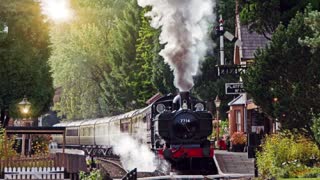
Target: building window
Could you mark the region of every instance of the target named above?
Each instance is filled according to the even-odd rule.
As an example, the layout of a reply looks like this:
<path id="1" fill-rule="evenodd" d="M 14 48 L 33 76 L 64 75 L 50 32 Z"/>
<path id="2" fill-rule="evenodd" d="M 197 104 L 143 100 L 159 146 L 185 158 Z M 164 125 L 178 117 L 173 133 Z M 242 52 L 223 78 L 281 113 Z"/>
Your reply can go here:
<path id="1" fill-rule="evenodd" d="M 241 130 L 241 114 L 240 110 L 237 110 L 235 111 L 236 115 L 236 124 L 237 132 L 240 132 Z"/>

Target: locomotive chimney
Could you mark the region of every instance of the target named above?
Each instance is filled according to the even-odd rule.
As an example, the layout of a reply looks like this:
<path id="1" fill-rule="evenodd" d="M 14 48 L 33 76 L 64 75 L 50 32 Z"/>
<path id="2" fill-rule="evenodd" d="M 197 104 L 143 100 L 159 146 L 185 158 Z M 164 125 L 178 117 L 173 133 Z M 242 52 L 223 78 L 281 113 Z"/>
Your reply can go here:
<path id="1" fill-rule="evenodd" d="M 191 109 L 191 107 L 190 92 L 188 91 L 181 91 L 173 100 L 173 109 L 176 110 L 182 109 L 186 110 L 187 109 Z"/>
<path id="2" fill-rule="evenodd" d="M 189 103 L 191 103 L 190 99 L 190 95 L 189 91 L 183 91 L 179 93 L 180 95 L 180 108 L 183 109 L 191 109 L 191 104 Z"/>

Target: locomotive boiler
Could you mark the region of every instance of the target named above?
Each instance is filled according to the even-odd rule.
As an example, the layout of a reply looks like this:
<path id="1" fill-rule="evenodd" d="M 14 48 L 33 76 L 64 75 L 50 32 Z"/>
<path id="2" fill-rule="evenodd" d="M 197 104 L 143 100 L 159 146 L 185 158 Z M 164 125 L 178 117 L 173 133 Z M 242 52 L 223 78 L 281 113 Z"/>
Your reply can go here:
<path id="1" fill-rule="evenodd" d="M 210 146 L 210 142 L 207 138 L 212 132 L 212 114 L 206 110 L 206 107 L 204 102 L 190 96 L 189 92 L 181 92 L 176 96 L 171 95 L 161 98 L 152 105 L 152 112 L 153 126 L 152 137 L 153 149 L 163 158 L 171 162 L 172 168 L 183 172 L 188 171 L 188 172 L 201 170 L 203 174 L 212 173 L 213 169 L 213 156 L 214 150 Z"/>

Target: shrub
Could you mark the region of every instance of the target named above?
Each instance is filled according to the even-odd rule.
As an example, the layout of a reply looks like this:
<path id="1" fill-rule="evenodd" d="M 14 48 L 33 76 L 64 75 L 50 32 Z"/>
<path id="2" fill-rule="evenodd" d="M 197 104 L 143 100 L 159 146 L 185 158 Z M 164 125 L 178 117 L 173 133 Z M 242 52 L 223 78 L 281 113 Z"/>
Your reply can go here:
<path id="1" fill-rule="evenodd" d="M 320 115 L 314 115 L 313 119 L 312 119 L 313 121 L 312 130 L 314 134 L 315 139 L 318 143 L 319 145 L 320 143 Z"/>
<path id="2" fill-rule="evenodd" d="M 288 132 L 278 134 L 274 134 L 265 138 L 265 142 L 262 144 L 262 151 L 257 153 L 257 161 L 258 169 L 260 174 L 263 179 L 269 179 L 273 177 L 277 178 L 282 177 L 303 177 L 309 173 L 313 174 L 314 170 L 319 162 L 320 152 L 318 148 L 315 143 L 301 135 L 294 135 Z"/>
<path id="3" fill-rule="evenodd" d="M 233 145 L 241 144 L 245 144 L 247 140 L 246 135 L 242 132 L 236 132 L 232 134 L 230 141 L 231 141 Z"/>
<path id="4" fill-rule="evenodd" d="M 8 138 L 7 136 L 5 139 L 5 129 L 1 128 L 0 129 L 0 160 L 6 159 L 8 158 L 15 157 L 17 154 L 14 148 L 14 137 Z"/>
<path id="5" fill-rule="evenodd" d="M 32 150 L 33 154 L 38 155 L 42 155 L 47 154 L 49 153 L 49 149 L 50 135 L 33 135 L 32 138 Z"/>
<path id="6" fill-rule="evenodd" d="M 95 169 L 88 174 L 85 173 L 81 171 L 80 174 L 80 179 L 83 180 L 102 180 L 102 176 L 101 175 L 100 170 Z"/>

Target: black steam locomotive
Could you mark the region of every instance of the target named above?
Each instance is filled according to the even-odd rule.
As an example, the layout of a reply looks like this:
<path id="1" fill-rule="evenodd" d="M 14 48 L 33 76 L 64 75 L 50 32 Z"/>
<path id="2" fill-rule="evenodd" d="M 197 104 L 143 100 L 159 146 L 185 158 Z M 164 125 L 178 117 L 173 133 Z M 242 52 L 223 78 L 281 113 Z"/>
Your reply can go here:
<path id="1" fill-rule="evenodd" d="M 152 106 L 152 123 L 153 127 L 151 132 L 152 134 L 152 148 L 157 151 L 160 156 L 161 157 L 167 160 L 172 164 L 172 168 L 181 171 L 204 171 L 201 173 L 212 173 L 213 169 L 213 158 L 214 150 L 210 146 L 210 142 L 207 137 L 212 133 L 212 115 L 206 109 L 205 103 L 189 95 L 189 92 L 180 92 L 178 96 L 168 95 L 157 100 Z"/>
<path id="2" fill-rule="evenodd" d="M 135 110 L 115 116 L 69 122 L 64 122 L 54 125 L 59 126 L 66 127 L 66 147 L 80 149 L 84 150 L 87 155 L 94 156 L 107 156 L 113 154 L 113 147 L 111 142 L 115 140 L 120 139 L 122 135 L 129 135 L 141 143 L 149 146 L 159 157 L 170 161 L 173 169 L 182 170 L 205 170 L 201 174 L 212 173 L 213 159 L 214 150 L 210 146 L 210 144 L 207 138 L 212 132 L 212 116 L 206 109 L 205 103 L 193 97 L 189 96 L 189 92 L 181 92 L 178 96 L 170 95 L 163 96 L 151 105 L 144 108 Z M 58 145 L 62 145 L 63 139 L 61 135 L 53 135 L 53 141 L 58 143 Z"/>

